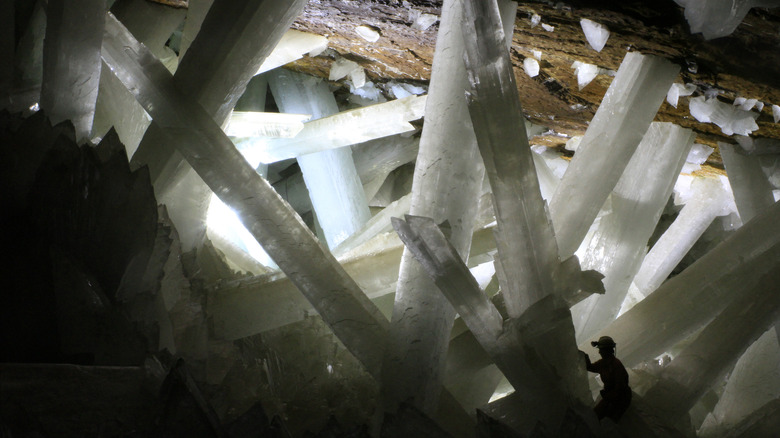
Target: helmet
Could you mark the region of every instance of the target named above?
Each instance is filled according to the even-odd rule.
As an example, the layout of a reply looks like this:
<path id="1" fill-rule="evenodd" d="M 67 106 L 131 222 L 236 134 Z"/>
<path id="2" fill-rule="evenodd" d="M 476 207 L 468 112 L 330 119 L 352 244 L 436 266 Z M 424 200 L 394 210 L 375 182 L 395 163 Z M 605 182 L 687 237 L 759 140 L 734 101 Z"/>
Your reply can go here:
<path id="1" fill-rule="evenodd" d="M 616 344 L 612 338 L 608 336 L 601 336 L 598 341 L 592 341 L 591 344 L 593 347 L 604 348 L 615 348 Z"/>

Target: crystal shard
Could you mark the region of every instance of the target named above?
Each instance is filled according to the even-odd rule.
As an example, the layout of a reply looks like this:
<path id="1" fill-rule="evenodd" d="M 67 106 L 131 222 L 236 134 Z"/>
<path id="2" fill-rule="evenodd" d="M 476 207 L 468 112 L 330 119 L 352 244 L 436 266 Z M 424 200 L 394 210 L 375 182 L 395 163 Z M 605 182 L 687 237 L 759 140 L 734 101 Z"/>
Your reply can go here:
<path id="1" fill-rule="evenodd" d="M 608 39 L 610 33 L 606 26 L 588 19 L 581 19 L 580 22 L 581 27 L 590 46 L 599 53 L 602 50 Z"/>
<path id="2" fill-rule="evenodd" d="M 607 197 L 614 187 L 655 115 L 679 68 L 664 59 L 632 52 L 627 54 L 585 134 L 580 146 L 555 193 L 550 204 L 550 214 L 554 225 L 561 258 L 566 258 L 575 252 Z"/>
<path id="3" fill-rule="evenodd" d="M 690 99 L 689 104 L 690 113 L 696 120 L 706 123 L 713 123 L 720 127 L 723 133 L 727 135 L 737 134 L 746 136 L 759 128 L 755 121 L 759 117 L 757 113 L 743 110 L 737 107 L 721 102 L 716 99 L 712 99 L 706 100 L 704 96 L 701 96 Z"/>

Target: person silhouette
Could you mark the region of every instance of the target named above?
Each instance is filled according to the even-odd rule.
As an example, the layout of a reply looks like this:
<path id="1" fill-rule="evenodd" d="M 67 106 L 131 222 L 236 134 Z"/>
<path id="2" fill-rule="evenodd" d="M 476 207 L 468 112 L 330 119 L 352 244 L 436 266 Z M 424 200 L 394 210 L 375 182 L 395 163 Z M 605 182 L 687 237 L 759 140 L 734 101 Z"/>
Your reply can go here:
<path id="1" fill-rule="evenodd" d="M 620 360 L 615 357 L 615 350 L 616 344 L 610 336 L 601 336 L 598 341 L 592 341 L 591 345 L 598 348 L 601 359 L 592 364 L 587 353 L 581 351 L 586 361 L 586 369 L 591 372 L 598 373 L 604 386 L 600 393 L 601 397 L 594 408 L 594 412 L 600 420 L 607 417 L 616 422 L 620 419 L 630 405 L 632 397 L 632 392 L 629 386 L 628 373 Z"/>

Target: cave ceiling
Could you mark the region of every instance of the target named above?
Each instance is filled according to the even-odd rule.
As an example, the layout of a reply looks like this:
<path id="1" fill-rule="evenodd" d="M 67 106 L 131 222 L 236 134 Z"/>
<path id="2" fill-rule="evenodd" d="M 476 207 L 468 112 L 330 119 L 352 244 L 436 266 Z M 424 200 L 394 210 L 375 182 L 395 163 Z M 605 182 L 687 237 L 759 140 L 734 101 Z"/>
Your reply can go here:
<path id="1" fill-rule="evenodd" d="M 534 1 L 520 2 L 516 16 L 511 51 L 515 74 L 525 115 L 531 122 L 550 128 L 545 134 L 532 139 L 532 143 L 563 149 L 563 145 L 569 137 L 584 133 L 612 79 L 609 74 L 600 74 L 580 91 L 572 64 L 576 61 L 597 65 L 602 71 L 617 70 L 626 52 L 633 51 L 662 56 L 681 66 L 681 72 L 676 82 L 697 85 L 696 97 L 709 89 L 718 89 L 721 102 L 732 103 L 736 97 L 754 98 L 765 104 L 757 120 L 759 128 L 752 137 L 780 138 L 780 126 L 773 121 L 772 104 L 780 104 L 780 52 L 780 9 L 753 8 L 733 35 L 708 41 L 699 34 L 691 35 L 681 7 L 670 0 L 653 1 L 572 1 L 568 2 Z M 415 18 L 419 13 L 440 14 L 441 1 L 345 0 L 310 0 L 303 13 L 294 23 L 292 28 L 328 37 L 330 50 L 319 56 L 303 58 L 285 67 L 327 79 L 331 63 L 339 56 L 356 62 L 365 69 L 369 80 L 379 83 L 391 80 L 427 83 L 430 77 L 438 23 L 425 30 L 411 28 Z M 716 125 L 697 122 L 689 113 L 688 98 L 681 98 L 677 108 L 664 101 L 655 121 L 670 122 L 695 130 L 698 142 L 716 148 L 700 172 L 723 174 L 723 165 L 717 150 L 718 141 L 734 143 L 734 138 L 723 134 Z M 599 53 L 589 47 L 580 25 L 581 18 L 587 18 L 607 26 L 611 33 L 604 49 Z M 523 60 L 535 51 L 542 51 L 539 75 L 531 79 L 523 70 Z M 368 42 L 356 33 L 357 26 L 368 26 L 380 34 L 378 41 Z M 531 17 L 535 14 L 541 15 L 541 23 L 555 28 L 550 32 L 540 25 L 532 26 Z"/>

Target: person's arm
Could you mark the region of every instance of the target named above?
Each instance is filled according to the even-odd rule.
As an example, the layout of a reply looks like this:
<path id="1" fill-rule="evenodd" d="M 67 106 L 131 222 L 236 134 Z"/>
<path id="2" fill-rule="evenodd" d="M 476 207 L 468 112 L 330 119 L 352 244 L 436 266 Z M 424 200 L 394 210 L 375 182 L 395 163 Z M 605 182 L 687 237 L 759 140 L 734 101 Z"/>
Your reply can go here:
<path id="1" fill-rule="evenodd" d="M 579 350 L 579 351 L 584 358 L 586 365 L 586 369 L 591 372 L 597 372 L 593 364 L 592 364 L 588 354 L 581 350 Z"/>

